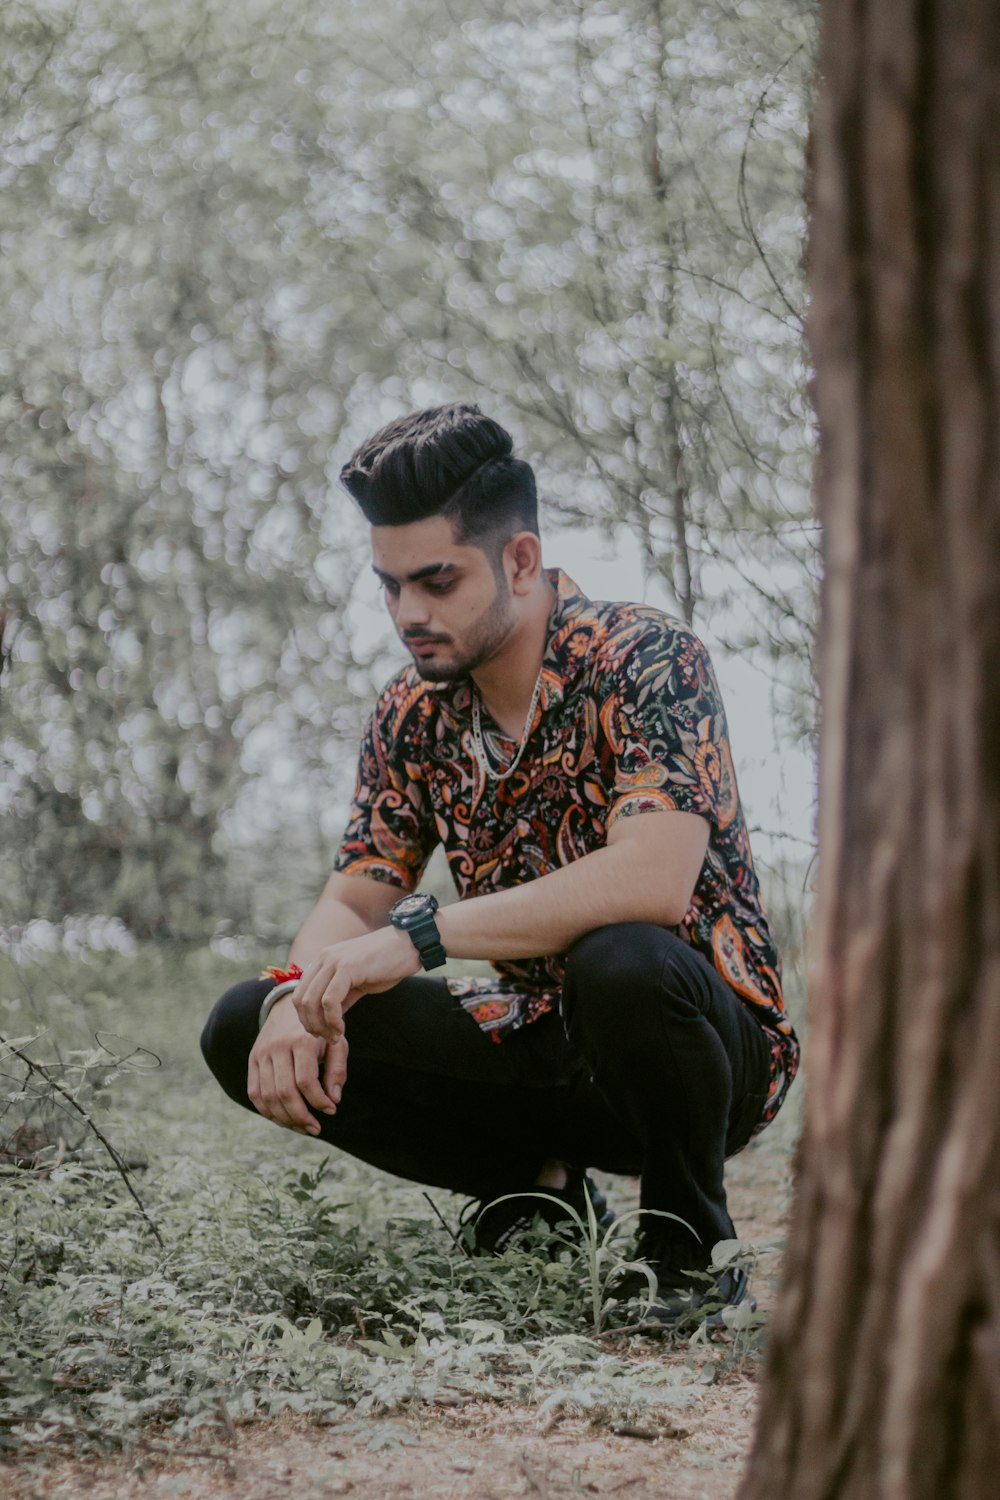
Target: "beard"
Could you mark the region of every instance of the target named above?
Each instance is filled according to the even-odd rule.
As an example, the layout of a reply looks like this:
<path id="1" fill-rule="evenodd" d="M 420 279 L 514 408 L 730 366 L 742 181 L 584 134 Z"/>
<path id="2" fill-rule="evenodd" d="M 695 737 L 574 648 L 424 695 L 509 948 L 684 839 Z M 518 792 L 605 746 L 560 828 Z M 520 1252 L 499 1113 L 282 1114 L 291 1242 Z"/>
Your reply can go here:
<path id="1" fill-rule="evenodd" d="M 449 664 L 437 666 L 432 661 L 422 662 L 414 657 L 414 665 L 422 680 L 436 682 L 456 682 L 464 680 L 480 665 L 496 653 L 511 633 L 514 617 L 510 600 L 502 590 L 498 578 L 494 599 L 459 644 L 452 640 L 448 643 L 458 650 Z M 410 640 L 420 640 L 419 636 L 411 636 Z"/>

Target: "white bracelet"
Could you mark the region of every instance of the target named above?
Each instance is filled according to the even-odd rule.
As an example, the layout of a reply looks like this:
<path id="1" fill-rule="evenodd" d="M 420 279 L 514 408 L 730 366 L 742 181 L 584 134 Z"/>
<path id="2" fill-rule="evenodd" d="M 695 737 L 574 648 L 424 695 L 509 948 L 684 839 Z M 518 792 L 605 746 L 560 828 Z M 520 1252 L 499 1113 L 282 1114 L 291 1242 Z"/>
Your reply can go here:
<path id="1" fill-rule="evenodd" d="M 279 983 L 268 992 L 261 1005 L 258 1017 L 258 1033 L 262 1029 L 275 1004 L 286 995 L 292 992 L 297 986 L 299 982 L 296 978 Z"/>

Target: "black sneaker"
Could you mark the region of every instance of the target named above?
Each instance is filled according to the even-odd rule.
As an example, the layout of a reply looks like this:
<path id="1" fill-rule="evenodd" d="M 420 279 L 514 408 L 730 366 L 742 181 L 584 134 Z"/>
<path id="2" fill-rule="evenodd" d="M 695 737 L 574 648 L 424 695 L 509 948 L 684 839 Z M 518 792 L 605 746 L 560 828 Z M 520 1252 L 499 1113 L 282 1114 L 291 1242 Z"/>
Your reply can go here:
<path id="1" fill-rule="evenodd" d="M 586 1200 L 589 1195 L 599 1229 L 607 1229 L 615 1220 L 604 1195 L 587 1175 L 581 1172 L 571 1176 L 565 1188 L 538 1187 L 488 1200 L 472 1201 L 463 1213 L 459 1233 L 460 1242 L 474 1255 L 500 1255 L 509 1249 L 546 1248 L 553 1256 L 566 1244 L 580 1242 L 583 1237 L 579 1220 L 586 1226 L 588 1222 Z"/>
<path id="2" fill-rule="evenodd" d="M 724 1309 L 746 1304 L 750 1313 L 756 1309 L 756 1300 L 748 1294 L 748 1278 L 745 1271 L 737 1267 L 728 1267 L 717 1274 L 705 1273 L 697 1280 L 687 1273 L 666 1273 L 657 1276 L 658 1286 L 655 1297 L 649 1302 L 632 1303 L 631 1307 L 639 1316 L 641 1322 L 662 1328 L 690 1331 L 704 1324 L 710 1329 L 725 1327 Z"/>
<path id="3" fill-rule="evenodd" d="M 647 1329 L 690 1331 L 702 1325 L 712 1329 L 725 1327 L 724 1309 L 745 1304 L 749 1312 L 756 1310 L 756 1301 L 748 1292 L 748 1276 L 742 1268 L 731 1264 L 720 1270 L 677 1269 L 676 1261 L 641 1256 L 641 1247 L 637 1259 L 644 1259 L 652 1276 L 633 1263 L 611 1279 L 607 1293 L 614 1303 L 614 1321 Z"/>

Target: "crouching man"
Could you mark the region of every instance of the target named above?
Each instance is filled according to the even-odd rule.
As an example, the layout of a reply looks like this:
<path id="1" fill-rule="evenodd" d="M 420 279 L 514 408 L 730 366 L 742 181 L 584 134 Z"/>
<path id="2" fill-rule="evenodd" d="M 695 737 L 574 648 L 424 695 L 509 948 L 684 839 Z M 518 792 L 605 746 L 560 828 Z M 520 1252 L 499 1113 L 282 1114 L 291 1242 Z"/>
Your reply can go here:
<path id="1" fill-rule="evenodd" d="M 233 987 L 215 1006 L 202 1037 L 207 1062 L 230 1097 L 282 1126 L 317 1137 L 392 1174 L 470 1195 L 485 1207 L 504 1195 L 545 1190 L 547 1199 L 511 1198 L 473 1219 L 476 1251 L 503 1250 L 540 1210 L 554 1230 L 588 1194 L 605 1215 L 586 1168 L 641 1176 L 641 1216 L 635 1254 L 654 1270 L 659 1292 L 645 1314 L 668 1326 L 746 1296 L 745 1275 L 730 1268 L 709 1283 L 703 1273 L 715 1242 L 735 1236 L 723 1185 L 723 1162 L 775 1116 L 798 1066 L 798 1045 L 783 1005 L 779 960 L 762 906 L 734 772 L 723 709 L 706 650 L 686 626 L 647 606 L 590 601 L 562 571 L 542 567 L 534 476 L 501 427 L 468 404 L 416 412 L 379 431 L 355 453 L 340 477 L 370 523 L 374 567 L 398 635 L 413 659 L 382 691 L 362 742 L 353 810 L 329 882 L 292 945 L 288 968 Z M 444 909 L 414 889 L 436 844 L 442 843 L 461 900 Z M 490 959 L 495 977 L 461 980 L 432 977 L 446 959 Z M 649 1284 L 624 1277 L 612 1292 L 624 1302 Z"/>

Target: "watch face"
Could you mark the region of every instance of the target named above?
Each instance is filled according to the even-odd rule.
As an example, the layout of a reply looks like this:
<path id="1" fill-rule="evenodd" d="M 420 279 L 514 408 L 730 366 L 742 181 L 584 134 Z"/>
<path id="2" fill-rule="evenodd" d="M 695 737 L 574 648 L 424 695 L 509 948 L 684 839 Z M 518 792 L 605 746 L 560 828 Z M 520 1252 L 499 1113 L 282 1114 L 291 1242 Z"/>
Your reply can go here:
<path id="1" fill-rule="evenodd" d="M 422 894 L 414 894 L 402 898 L 394 904 L 393 913 L 396 917 L 407 917 L 436 910 L 437 904 L 432 897 Z"/>

